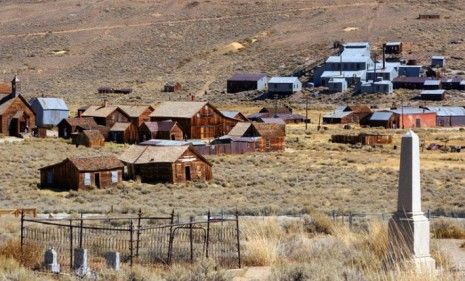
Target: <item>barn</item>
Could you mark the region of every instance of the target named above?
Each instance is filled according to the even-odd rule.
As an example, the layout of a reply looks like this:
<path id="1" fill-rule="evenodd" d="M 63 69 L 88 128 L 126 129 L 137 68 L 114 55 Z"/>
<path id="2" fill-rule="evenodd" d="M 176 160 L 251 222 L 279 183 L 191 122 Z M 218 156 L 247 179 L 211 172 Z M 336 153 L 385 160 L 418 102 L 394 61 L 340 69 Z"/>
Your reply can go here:
<path id="1" fill-rule="evenodd" d="M 108 140 L 117 143 L 131 143 L 129 144 L 136 143 L 138 140 L 138 134 L 137 127 L 132 123 L 121 123 L 117 122 L 111 127 L 109 131 L 109 135 Z"/>
<path id="2" fill-rule="evenodd" d="M 465 126 L 465 108 L 461 107 L 445 106 L 438 107 L 426 107 L 427 110 L 431 111 L 436 113 L 436 125 L 440 127 L 458 127 Z"/>
<path id="3" fill-rule="evenodd" d="M 173 183 L 180 183 L 188 181 L 207 181 L 212 179 L 212 164 L 190 146 L 144 146 L 134 145 L 125 151 L 119 158 L 127 167 L 128 177 L 132 179 L 140 178 L 141 182 L 152 183 L 164 182 Z"/>
<path id="4" fill-rule="evenodd" d="M 81 117 L 90 117 L 94 118 L 97 124 L 105 126 L 110 128 L 117 122 L 130 122 L 130 116 L 121 109 L 116 106 L 109 105 L 107 101 L 104 101 L 103 105 L 97 106 L 89 106 L 85 111 L 80 114 Z"/>
<path id="5" fill-rule="evenodd" d="M 57 125 L 64 119 L 69 118 L 69 110 L 66 104 L 63 99 L 58 98 L 44 97 L 38 97 L 30 100 L 30 104 L 33 110 L 36 115 L 36 126 L 41 128 L 46 127 L 53 127 Z"/>
<path id="6" fill-rule="evenodd" d="M 17 137 L 24 133 L 29 133 L 35 126 L 35 113 L 29 104 L 20 93 L 21 88 L 19 79 L 16 75 L 12 81 L 11 93 L 7 95 L 0 95 L 0 134 L 6 136 L 15 136 Z"/>
<path id="7" fill-rule="evenodd" d="M 68 158 L 63 161 L 40 169 L 41 186 L 63 190 L 73 189 L 74 190 L 84 190 L 92 188 L 107 188 L 122 181 L 124 168 L 123 163 L 114 156 L 97 156 L 93 157 L 74 157 Z"/>
<path id="8" fill-rule="evenodd" d="M 436 113 L 424 108 L 403 107 L 398 109 L 390 110 L 395 114 L 395 119 L 394 123 L 396 128 L 427 128 L 436 126 Z"/>
<path id="9" fill-rule="evenodd" d="M 96 129 L 98 126 L 94 119 L 89 117 L 87 118 L 83 117 L 81 118 L 67 118 L 62 120 L 58 125 L 58 133 L 60 138 L 64 138 L 67 139 L 71 137 L 72 133 L 76 132 L 80 132 L 84 130 L 87 130 Z"/>
<path id="10" fill-rule="evenodd" d="M 213 139 L 227 134 L 239 121 L 235 119 L 224 116 L 221 112 L 208 102 L 176 102 L 170 101 L 161 103 L 150 116 L 152 121 L 165 121 L 167 120 L 176 121 L 188 139 Z"/>
<path id="11" fill-rule="evenodd" d="M 268 79 L 266 75 L 261 73 L 237 73 L 230 77 L 227 81 L 227 93 L 236 93 L 244 91 L 248 91 L 257 90 L 261 91 L 266 89 L 267 85 L 267 81 Z"/>
<path id="12" fill-rule="evenodd" d="M 72 134 L 72 143 L 76 145 L 77 146 L 82 145 L 91 148 L 96 148 L 103 147 L 105 144 L 105 138 L 103 134 L 98 130 L 84 130 L 84 131 Z"/>
<path id="13" fill-rule="evenodd" d="M 168 121 L 150 122 L 145 122 L 140 126 L 139 131 L 139 141 L 143 142 L 152 139 L 178 140 L 184 140 L 184 134 L 182 130 L 179 126 L 176 121 L 166 120 Z"/>

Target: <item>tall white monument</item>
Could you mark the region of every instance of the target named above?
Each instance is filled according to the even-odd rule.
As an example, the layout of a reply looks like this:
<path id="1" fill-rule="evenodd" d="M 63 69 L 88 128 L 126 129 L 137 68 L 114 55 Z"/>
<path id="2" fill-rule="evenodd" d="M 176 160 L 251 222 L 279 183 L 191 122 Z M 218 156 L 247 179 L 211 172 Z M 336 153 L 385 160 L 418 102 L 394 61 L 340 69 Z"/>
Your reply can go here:
<path id="1" fill-rule="evenodd" d="M 424 214 L 421 209 L 420 161 L 420 156 L 419 137 L 412 131 L 410 131 L 402 137 L 401 146 L 400 173 L 399 178 L 397 211 L 389 221 L 389 238 L 391 253 L 394 258 L 399 259 L 412 260 L 418 270 L 435 270 L 435 262 L 430 255 L 430 223 L 428 218 Z"/>

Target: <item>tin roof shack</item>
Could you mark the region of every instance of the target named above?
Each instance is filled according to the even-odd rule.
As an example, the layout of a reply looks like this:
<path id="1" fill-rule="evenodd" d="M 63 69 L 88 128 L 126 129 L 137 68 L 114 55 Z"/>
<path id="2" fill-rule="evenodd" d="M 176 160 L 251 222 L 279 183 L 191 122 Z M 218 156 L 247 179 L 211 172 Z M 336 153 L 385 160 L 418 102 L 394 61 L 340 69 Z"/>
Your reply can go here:
<path id="1" fill-rule="evenodd" d="M 179 82 L 175 82 L 171 81 L 165 84 L 163 90 L 165 92 L 178 92 L 182 90 L 182 86 Z"/>
<path id="2" fill-rule="evenodd" d="M 461 107 L 445 106 L 441 106 L 439 107 L 426 107 L 426 109 L 436 113 L 436 125 L 440 127 L 460 127 L 465 126 L 465 108 Z"/>
<path id="3" fill-rule="evenodd" d="M 103 147 L 105 144 L 105 138 L 103 134 L 98 130 L 85 130 L 83 131 L 78 133 L 74 133 L 74 136 L 72 136 L 72 143 L 76 145 L 76 146 L 83 145 L 90 148 L 96 148 Z"/>
<path id="4" fill-rule="evenodd" d="M 376 82 L 371 81 L 365 82 L 361 84 L 360 91 L 362 93 L 375 93 L 392 94 L 393 92 L 393 85 L 391 81 L 383 80 L 381 81 L 374 81 Z"/>
<path id="5" fill-rule="evenodd" d="M 107 188 L 122 181 L 124 167 L 123 163 L 114 156 L 94 156 L 96 157 L 68 158 L 63 161 L 56 164 L 44 167 L 40 169 L 41 179 L 41 186 L 65 190 L 71 189 L 76 190 L 86 190 L 90 188 Z"/>
<path id="6" fill-rule="evenodd" d="M 132 144 L 137 142 L 138 140 L 138 134 L 137 127 L 132 123 L 121 123 L 117 122 L 110 128 L 109 135 L 109 140 L 116 143 L 127 143 Z"/>
<path id="7" fill-rule="evenodd" d="M 460 90 L 460 83 L 464 81 L 461 77 L 454 77 L 452 78 L 445 78 L 441 79 L 441 83 L 442 89 L 449 90 L 454 90 L 452 89 L 459 90 Z"/>
<path id="8" fill-rule="evenodd" d="M 436 100 L 434 101 L 444 100 L 445 98 L 445 90 L 422 90 L 420 94 L 420 98 L 423 100 Z"/>
<path id="9" fill-rule="evenodd" d="M 288 106 L 281 106 L 276 108 L 270 107 L 265 107 L 261 109 L 258 113 L 252 114 L 246 117 L 251 121 L 262 122 L 264 118 L 268 119 L 269 118 L 278 118 L 283 120 L 286 124 L 295 123 L 301 123 L 306 121 L 306 119 L 303 115 L 293 113 L 293 109 Z"/>
<path id="10" fill-rule="evenodd" d="M 221 113 L 225 116 L 229 118 L 235 119 L 241 122 L 247 122 L 248 120 L 241 112 L 237 111 L 221 111 Z"/>
<path id="11" fill-rule="evenodd" d="M 128 177 L 132 179 L 140 178 L 142 182 L 151 183 L 165 182 L 174 183 L 179 183 L 189 181 L 207 181 L 212 179 L 212 164 L 190 146 L 142 146 L 134 145 L 125 151 L 119 158 L 128 167 Z"/>
<path id="12" fill-rule="evenodd" d="M 441 89 L 441 80 L 436 80 L 432 79 L 430 80 L 425 80 L 424 82 L 423 89 L 426 90 L 437 90 Z"/>
<path id="13" fill-rule="evenodd" d="M 183 131 L 187 139 L 213 139 L 227 134 L 239 121 L 235 119 L 224 116 L 221 112 L 208 102 L 162 102 L 150 116 L 152 121 L 165 121 L 167 120 L 176 121 Z"/>
<path id="14" fill-rule="evenodd" d="M 367 133 L 361 133 L 357 135 L 332 135 L 330 140 L 334 143 L 338 143 L 355 144 L 359 143 L 363 145 L 378 145 L 391 144 L 392 142 L 392 136 L 390 135 L 381 134 Z"/>
<path id="15" fill-rule="evenodd" d="M 423 89 L 425 81 L 431 78 L 423 77 L 396 77 L 393 81 L 393 88 L 396 89 L 404 88 L 405 89 Z"/>
<path id="16" fill-rule="evenodd" d="M 420 65 L 402 65 L 398 67 L 398 74 L 399 76 L 412 77 L 420 77 L 422 72 L 422 66 Z"/>
<path id="17" fill-rule="evenodd" d="M 330 79 L 327 84 L 329 91 L 334 92 L 345 92 L 348 90 L 348 86 L 347 82 L 345 78 L 336 78 L 334 77 Z"/>
<path id="18" fill-rule="evenodd" d="M 176 121 L 166 120 L 168 121 L 150 122 L 145 122 L 140 126 L 139 131 L 139 139 L 141 142 L 146 141 L 152 139 L 179 140 L 184 140 L 184 135 L 182 130 L 179 126 Z"/>
<path id="19" fill-rule="evenodd" d="M 30 99 L 30 104 L 32 108 L 36 115 L 36 126 L 41 128 L 46 127 L 53 127 L 57 125 L 64 119 L 69 118 L 69 110 L 66 104 L 63 99 L 58 98 L 42 97 Z"/>
<path id="20" fill-rule="evenodd" d="M 323 121 L 324 124 L 339 124 L 358 123 L 363 125 L 368 123 L 368 119 L 372 112 L 370 108 L 366 105 L 353 105 L 349 106 L 340 106 L 333 112 L 324 116 Z"/>
<path id="21" fill-rule="evenodd" d="M 402 42 L 386 42 L 384 45 L 384 49 L 386 54 L 400 54 L 402 53 L 402 49 L 403 45 Z"/>
<path id="22" fill-rule="evenodd" d="M 400 108 L 391 110 L 395 116 L 395 128 L 431 128 L 436 126 L 436 113 L 422 108 L 402 107 L 404 108 Z"/>
<path id="23" fill-rule="evenodd" d="M 227 81 L 227 93 L 236 93 L 244 91 L 251 91 L 255 90 L 262 91 L 266 89 L 267 85 L 268 79 L 266 75 L 261 73 L 237 73 L 230 77 Z"/>
<path id="24" fill-rule="evenodd" d="M 130 116 L 117 106 L 109 105 L 107 101 L 104 101 L 103 105 L 99 106 L 89 106 L 83 113 L 82 111 L 81 117 L 90 117 L 94 118 L 97 124 L 105 126 L 110 128 L 117 122 L 130 122 Z"/>
<path id="25" fill-rule="evenodd" d="M 434 67 L 442 68 L 445 67 L 446 63 L 446 60 L 444 56 L 432 56 L 431 62 L 431 66 Z"/>
<path id="26" fill-rule="evenodd" d="M 71 137 L 72 133 L 76 132 L 80 132 L 84 130 L 96 129 L 98 126 L 94 119 L 90 117 L 83 117 L 81 118 L 67 118 L 62 120 L 58 125 L 58 133 L 60 138 L 64 138 L 67 139 Z"/>
<path id="27" fill-rule="evenodd" d="M 285 125 L 281 124 L 265 123 L 257 123 L 241 122 L 236 125 L 228 134 L 229 137 L 237 137 L 256 138 L 257 144 L 257 151 L 261 152 L 280 151 L 284 150 L 285 144 Z"/>
<path id="28" fill-rule="evenodd" d="M 293 94 L 302 90 L 302 84 L 298 78 L 296 77 L 272 77 L 268 82 L 268 92 L 271 94 L 279 94 L 286 95 Z"/>
<path id="29" fill-rule="evenodd" d="M 379 112 L 375 112 L 370 116 L 369 123 L 369 127 L 373 127 L 396 128 L 395 121 L 395 117 L 393 112 L 385 111 L 387 112 L 381 111 L 377 111 Z"/>
<path id="30" fill-rule="evenodd" d="M 12 90 L 10 94 L 0 96 L 0 134 L 6 136 L 13 136 L 18 137 L 25 133 L 29 133 L 35 126 L 35 113 L 29 104 L 20 93 L 21 88 L 19 79 L 16 75 L 10 84 L 12 84 L 11 88 Z"/>

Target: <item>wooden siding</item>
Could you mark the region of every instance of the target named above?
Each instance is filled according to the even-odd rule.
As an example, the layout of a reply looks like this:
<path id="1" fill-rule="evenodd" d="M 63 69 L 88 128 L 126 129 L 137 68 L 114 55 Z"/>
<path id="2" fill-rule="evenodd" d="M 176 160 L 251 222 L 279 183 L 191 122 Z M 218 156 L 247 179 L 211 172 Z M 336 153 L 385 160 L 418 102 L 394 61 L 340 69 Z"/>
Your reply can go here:
<path id="1" fill-rule="evenodd" d="M 139 141 L 141 142 L 152 139 L 156 139 L 177 140 L 183 140 L 184 138 L 184 134 L 181 128 L 181 127 L 176 124 L 172 127 L 170 131 L 158 131 L 152 132 L 146 127 L 148 126 L 143 125 L 140 127 L 138 132 L 139 134 Z"/>
<path id="2" fill-rule="evenodd" d="M 138 131 L 136 126 L 132 123 L 131 123 L 125 131 L 110 131 L 109 134 L 109 140 L 116 143 L 126 143 L 133 144 L 137 142 L 138 140 Z"/>
<path id="3" fill-rule="evenodd" d="M 0 134 L 7 136 L 17 136 L 23 131 L 26 126 L 29 128 L 29 133 L 35 126 L 36 120 L 35 115 L 28 105 L 24 103 L 23 98 L 17 97 L 13 99 L 15 99 L 0 117 Z M 17 113 L 22 111 L 23 113 L 20 119 L 13 118 Z"/>
<path id="4" fill-rule="evenodd" d="M 106 117 L 94 117 L 95 120 L 98 125 L 102 125 L 107 127 L 110 128 L 117 122 L 123 123 L 130 122 L 129 117 L 121 111 L 122 110 L 117 109 Z"/>

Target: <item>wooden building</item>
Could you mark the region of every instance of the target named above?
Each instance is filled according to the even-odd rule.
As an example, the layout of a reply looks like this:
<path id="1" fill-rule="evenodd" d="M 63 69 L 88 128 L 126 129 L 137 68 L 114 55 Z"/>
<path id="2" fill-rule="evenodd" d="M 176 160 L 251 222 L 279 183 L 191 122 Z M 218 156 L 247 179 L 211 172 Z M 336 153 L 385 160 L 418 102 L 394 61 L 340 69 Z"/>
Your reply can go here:
<path id="1" fill-rule="evenodd" d="M 165 84 L 163 90 L 165 92 L 178 92 L 182 90 L 182 86 L 179 82 L 175 82 L 171 81 Z"/>
<path id="2" fill-rule="evenodd" d="M 85 111 L 80 114 L 81 117 L 91 117 L 95 120 L 98 125 L 102 125 L 110 128 L 117 122 L 123 123 L 126 122 L 130 122 L 131 119 L 130 116 L 117 106 L 109 105 L 107 101 L 104 101 L 103 105 L 99 106 L 89 106 Z"/>
<path id="3" fill-rule="evenodd" d="M 253 91 L 255 90 L 262 91 L 266 89 L 268 79 L 266 75 L 261 73 L 237 73 L 230 77 L 227 81 L 227 93 L 236 93 L 244 91 Z"/>
<path id="4" fill-rule="evenodd" d="M 392 142 L 392 135 L 379 134 L 367 133 L 361 133 L 357 135 L 332 135 L 331 138 L 331 142 L 336 143 L 356 144 L 359 143 L 363 145 L 378 145 L 391 144 Z"/>
<path id="5" fill-rule="evenodd" d="M 393 112 L 385 111 L 377 111 L 379 112 L 374 112 L 370 117 L 369 122 L 369 126 L 374 127 L 395 128 L 395 117 Z"/>
<path id="6" fill-rule="evenodd" d="M 256 143 L 257 151 L 264 152 L 276 151 L 280 151 L 284 150 L 285 146 L 285 125 L 280 124 L 266 123 L 259 123 L 241 122 L 236 125 L 227 135 L 231 137 L 235 137 L 256 138 Z"/>
<path id="7" fill-rule="evenodd" d="M 222 114 L 226 117 L 230 118 L 235 119 L 241 122 L 247 122 L 248 120 L 241 112 L 237 111 L 221 111 Z"/>
<path id="8" fill-rule="evenodd" d="M 137 128 L 145 122 L 150 121 L 150 115 L 153 111 L 154 109 L 152 106 L 148 105 L 141 105 L 143 106 L 134 105 L 136 106 L 122 105 L 117 106 L 125 113 L 129 116 L 129 122 L 133 123 L 136 127 Z"/>
<path id="9" fill-rule="evenodd" d="M 323 121 L 324 124 L 344 124 L 355 123 L 363 125 L 368 124 L 369 118 L 373 111 L 366 105 L 351 105 L 349 106 L 340 106 L 333 112 L 324 116 Z"/>
<path id="10" fill-rule="evenodd" d="M 71 137 L 72 133 L 84 131 L 82 130 L 89 130 L 96 129 L 99 127 L 98 126 L 94 119 L 90 117 L 83 117 L 81 118 L 70 118 L 64 119 L 57 125 L 58 127 L 58 133 L 60 138 L 64 138 L 67 139 Z"/>
<path id="11" fill-rule="evenodd" d="M 140 126 L 139 131 L 139 141 L 143 142 L 152 139 L 178 140 L 184 140 L 184 135 L 182 130 L 177 123 L 178 122 L 167 120 L 169 121 L 149 122 L 145 122 Z"/>
<path id="12" fill-rule="evenodd" d="M 136 126 L 132 123 L 121 123 L 117 122 L 111 128 L 110 127 L 108 140 L 117 143 L 128 143 L 132 144 L 137 142 L 138 140 L 138 130 Z"/>
<path id="13" fill-rule="evenodd" d="M 47 187 L 66 190 L 70 189 L 77 190 L 85 190 L 91 188 L 105 188 L 118 183 L 122 181 L 124 169 L 123 163 L 114 156 L 94 156 L 96 157 L 68 158 L 61 162 L 40 169 L 41 183 L 41 187 Z"/>
<path id="14" fill-rule="evenodd" d="M 212 105 L 207 102 L 162 102 L 154 111 L 150 116 L 152 121 L 164 121 L 169 120 L 176 121 L 183 131 L 187 139 L 213 139 L 227 134 L 239 121 L 235 119 L 224 116 L 221 112 Z"/>
<path id="15" fill-rule="evenodd" d="M 17 137 L 24 133 L 30 133 L 33 128 L 35 128 L 35 113 L 29 104 L 20 93 L 20 83 L 19 79 L 16 75 L 12 81 L 11 93 L 6 95 L 0 95 L 0 134 L 6 136 L 15 136 Z"/>
<path id="16" fill-rule="evenodd" d="M 127 166 L 128 177 L 132 179 L 140 178 L 141 182 L 155 183 L 160 182 L 179 183 L 189 181 L 203 181 L 212 179 L 212 164 L 190 146 L 144 146 L 134 145 L 127 150 L 120 156 L 120 160 Z"/>
<path id="17" fill-rule="evenodd" d="M 399 108 L 391 110 L 394 113 L 395 119 L 394 123 L 396 128 L 431 128 L 436 126 L 436 113 L 424 108 L 402 107 L 404 108 Z"/>
<path id="18" fill-rule="evenodd" d="M 91 148 L 96 148 L 103 147 L 105 144 L 105 138 L 103 134 L 98 130 L 85 130 L 81 132 L 76 132 L 72 134 L 72 143 L 76 145 L 77 146 L 82 145 Z"/>

